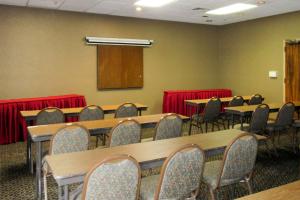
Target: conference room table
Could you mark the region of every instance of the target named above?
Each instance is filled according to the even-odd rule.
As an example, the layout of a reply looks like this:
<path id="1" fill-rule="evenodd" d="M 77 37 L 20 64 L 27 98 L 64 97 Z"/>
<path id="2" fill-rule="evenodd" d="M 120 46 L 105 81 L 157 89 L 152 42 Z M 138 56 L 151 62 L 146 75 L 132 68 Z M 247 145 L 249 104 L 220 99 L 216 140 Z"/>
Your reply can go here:
<path id="1" fill-rule="evenodd" d="M 273 188 L 263 191 L 253 194 L 239 198 L 237 199 L 240 200 L 285 200 L 299 200 L 300 198 L 300 180 L 284 185 Z"/>
<path id="2" fill-rule="evenodd" d="M 258 105 L 244 105 L 244 106 L 226 107 L 224 108 L 226 113 L 231 114 L 233 117 L 234 115 L 239 116 L 240 119 L 241 129 L 243 129 L 243 123 L 245 116 L 249 115 L 250 114 L 256 109 Z M 268 105 L 270 109 L 270 112 L 276 112 L 285 104 L 283 103 L 270 103 L 266 105 Z M 300 108 L 300 101 L 296 101 L 294 102 L 293 102 L 295 106 L 297 112 L 299 112 Z M 232 121 L 233 123 L 233 120 Z"/>
<path id="3" fill-rule="evenodd" d="M 25 119 L 27 126 L 30 126 L 31 122 L 36 120 L 36 118 L 38 114 L 41 110 L 23 110 L 25 111 L 20 111 L 21 116 Z M 65 117 L 78 117 L 79 114 L 84 107 L 76 107 L 72 108 L 63 108 L 60 110 L 64 113 Z M 100 106 L 103 110 L 105 115 L 106 114 L 109 114 L 114 113 L 121 104 L 117 104 L 115 105 L 102 105 Z M 29 167 L 31 163 L 32 162 L 31 151 L 31 139 L 28 133 L 27 140 L 27 163 Z M 139 115 L 141 115 L 142 111 L 148 110 L 146 109 L 149 108 L 145 105 L 138 103 L 134 103 L 136 106 L 139 112 Z"/>
<path id="4" fill-rule="evenodd" d="M 110 156 L 118 154 L 127 154 L 133 156 L 139 163 L 142 169 L 147 169 L 161 166 L 166 158 L 175 150 L 184 145 L 193 143 L 199 145 L 205 152 L 205 156 L 208 157 L 223 153 L 226 147 L 235 137 L 244 132 L 240 130 L 230 129 L 232 130 L 226 130 L 214 132 L 207 134 L 199 134 L 155 141 L 132 144 L 108 148 L 91 150 L 79 152 L 54 155 L 49 155 L 44 157 L 59 188 L 63 188 L 64 192 L 64 198 L 68 200 L 68 185 L 75 183 L 83 182 L 85 174 L 96 164 Z M 256 135 L 259 142 L 266 139 L 264 136 Z M 58 199 L 62 199 L 61 195 Z"/>
<path id="5" fill-rule="evenodd" d="M 38 198 L 40 199 L 42 185 L 41 184 L 42 154 L 42 142 L 49 141 L 59 128 L 72 123 L 60 123 L 58 124 L 54 124 L 34 126 L 29 126 L 28 131 L 32 142 L 36 144 L 36 152 L 35 156 L 36 160 L 36 174 L 37 190 L 39 195 Z M 72 124 L 77 124 L 81 125 L 85 127 L 89 130 L 91 135 L 97 135 L 106 134 L 109 130 L 115 126 L 121 121 L 129 118 L 111 118 L 113 119 L 108 119 L 88 121 L 75 122 Z M 130 119 L 135 119 L 141 124 L 142 128 L 153 128 L 159 121 L 163 117 L 168 114 L 166 112 L 165 114 L 145 115 L 144 116 L 130 117 Z M 184 123 L 189 121 L 189 117 L 184 116 L 180 115 Z"/>
<path id="6" fill-rule="evenodd" d="M 200 112 L 200 108 L 207 104 L 210 99 L 210 98 L 206 99 L 197 99 L 189 100 L 185 100 L 185 103 L 186 105 L 191 107 L 189 116 L 193 115 L 192 114 L 192 109 L 195 108 L 196 108 L 196 112 L 194 113 L 199 114 Z M 234 97 L 222 97 L 224 98 L 219 98 L 222 104 L 223 103 L 229 103 L 232 99 Z M 251 99 L 252 95 L 245 95 L 247 96 L 242 96 L 245 102 L 247 102 Z M 190 123 L 192 123 L 192 116 L 190 119 Z M 189 135 L 191 132 L 191 127 L 189 130 Z M 263 99 L 264 101 L 264 98 Z"/>

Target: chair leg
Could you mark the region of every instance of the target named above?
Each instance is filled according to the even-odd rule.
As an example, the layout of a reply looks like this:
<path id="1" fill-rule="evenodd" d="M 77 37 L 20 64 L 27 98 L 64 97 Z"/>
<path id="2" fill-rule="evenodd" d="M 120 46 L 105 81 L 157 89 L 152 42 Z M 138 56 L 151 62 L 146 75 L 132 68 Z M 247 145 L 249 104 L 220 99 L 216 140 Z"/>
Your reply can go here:
<path id="1" fill-rule="evenodd" d="M 264 140 L 265 145 L 268 152 L 269 157 L 271 157 L 271 152 L 267 142 L 267 140 Z"/>
<path id="2" fill-rule="evenodd" d="M 214 121 L 210 124 L 212 124 L 212 132 L 214 132 L 214 125 L 215 125 Z"/>
<path id="3" fill-rule="evenodd" d="M 274 140 L 275 136 L 272 132 L 271 136 L 270 140 L 271 139 L 272 146 L 273 144 L 273 149 L 275 153 L 276 157 L 278 157 L 277 149 L 275 143 L 275 138 Z"/>
<path id="4" fill-rule="evenodd" d="M 211 200 L 215 200 L 215 196 L 214 191 L 212 188 L 209 188 L 211 199 Z"/>
<path id="5" fill-rule="evenodd" d="M 252 187 L 250 181 L 250 179 L 248 178 L 246 178 L 245 182 L 249 191 L 249 194 L 252 194 L 253 192 Z"/>
<path id="6" fill-rule="evenodd" d="M 205 130 L 206 134 L 208 130 L 208 124 L 209 123 L 205 122 Z"/>
<path id="7" fill-rule="evenodd" d="M 100 136 L 96 136 L 96 149 L 98 146 L 98 142 L 99 138 L 98 137 Z"/>

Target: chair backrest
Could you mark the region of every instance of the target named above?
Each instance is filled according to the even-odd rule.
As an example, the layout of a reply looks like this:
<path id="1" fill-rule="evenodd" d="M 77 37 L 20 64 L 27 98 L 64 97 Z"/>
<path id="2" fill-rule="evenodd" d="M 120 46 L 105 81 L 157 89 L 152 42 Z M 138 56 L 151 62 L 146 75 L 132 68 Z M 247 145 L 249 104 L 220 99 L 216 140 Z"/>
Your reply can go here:
<path id="1" fill-rule="evenodd" d="M 182 122 L 183 124 L 181 117 L 178 115 L 173 113 L 171 114 L 165 115 L 165 116 L 161 118 L 159 122 L 157 124 L 155 130 L 154 140 L 158 140 L 165 139 L 169 138 L 180 137 L 182 133 Z"/>
<path id="2" fill-rule="evenodd" d="M 137 116 L 138 114 L 138 110 L 135 104 L 131 103 L 125 103 L 121 105 L 120 105 L 115 112 L 115 118 L 130 117 Z"/>
<path id="3" fill-rule="evenodd" d="M 189 144 L 180 148 L 174 152 L 167 158 L 162 167 L 158 185 L 155 194 L 154 199 L 183 199 L 188 197 L 191 193 L 199 188 L 200 179 L 201 179 L 204 167 L 205 157 L 204 151 L 197 145 L 193 144 Z"/>
<path id="4" fill-rule="evenodd" d="M 104 112 L 102 108 L 96 105 L 89 105 L 85 107 L 84 107 L 79 114 L 79 121 L 84 121 L 97 120 L 104 119 Z"/>
<path id="5" fill-rule="evenodd" d="M 36 123 L 36 125 L 44 125 L 48 124 L 63 123 L 65 120 L 63 112 L 58 108 L 54 107 L 47 107 L 43 109 L 37 114 Z"/>
<path id="6" fill-rule="evenodd" d="M 135 120 L 131 119 L 126 119 L 117 124 L 110 132 L 110 140 L 109 145 L 110 147 L 129 144 L 135 143 L 139 143 L 141 140 L 141 127 L 139 123 Z"/>
<path id="7" fill-rule="evenodd" d="M 221 110 L 221 103 L 220 99 L 216 97 L 212 97 L 205 106 L 204 111 L 204 115 L 203 117 L 204 121 L 212 121 L 216 119 L 219 115 Z"/>
<path id="8" fill-rule="evenodd" d="M 127 200 L 137 200 L 139 196 L 140 179 L 141 175 L 141 170 L 139 165 L 135 159 L 127 155 L 119 155 L 106 159 L 91 169 L 85 177 L 84 182 L 82 196 L 82 200 L 106 200 L 110 199 Z"/>
<path id="9" fill-rule="evenodd" d="M 223 158 L 223 164 L 221 170 L 220 176 L 217 183 L 217 187 L 230 184 L 235 183 L 247 177 L 249 178 L 252 174 L 253 169 L 255 164 L 258 146 L 258 142 L 254 134 L 247 133 L 243 133 L 234 139 L 231 144 L 228 145 L 225 151 Z"/>
<path id="10" fill-rule="evenodd" d="M 243 106 L 244 100 L 242 96 L 234 96 L 230 102 L 229 102 L 228 106 L 230 107 L 239 106 Z"/>
<path id="11" fill-rule="evenodd" d="M 263 99 L 261 95 L 259 94 L 254 94 L 256 95 L 252 95 L 248 103 L 248 105 L 257 105 L 262 104 Z"/>
<path id="12" fill-rule="evenodd" d="M 264 131 L 266 127 L 269 115 L 269 106 L 265 104 L 262 104 L 258 105 L 254 112 L 253 111 L 251 119 L 249 129 L 248 131 L 252 133 L 258 133 Z"/>
<path id="13" fill-rule="evenodd" d="M 287 103 L 286 103 L 281 107 L 279 111 L 275 122 L 275 126 L 280 127 L 286 127 L 292 125 L 293 121 L 294 114 L 295 110 L 295 106 L 294 103 L 290 102 L 289 102 Z"/>
<path id="14" fill-rule="evenodd" d="M 51 155 L 55 154 L 68 153 L 82 151 L 87 150 L 89 145 L 90 135 L 88 130 L 84 127 L 80 125 L 75 124 L 72 124 L 61 127 L 51 138 L 49 154 Z"/>

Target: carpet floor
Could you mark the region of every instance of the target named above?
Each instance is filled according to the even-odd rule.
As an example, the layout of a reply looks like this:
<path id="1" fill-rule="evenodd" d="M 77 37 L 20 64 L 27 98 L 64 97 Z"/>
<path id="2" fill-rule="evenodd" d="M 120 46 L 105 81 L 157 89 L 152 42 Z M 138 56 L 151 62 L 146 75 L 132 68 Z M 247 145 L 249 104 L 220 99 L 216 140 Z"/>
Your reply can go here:
<path id="1" fill-rule="evenodd" d="M 26 142 L 20 142 L 14 144 L 4 145 L 0 145 L 0 199 L 5 200 L 13 200 L 20 199 L 25 200 L 30 199 L 34 199 L 35 189 L 35 182 L 34 175 L 30 174 L 26 165 Z M 257 158 L 252 184 L 254 192 L 257 192 L 292 182 L 300 179 L 300 153 L 294 154 L 290 146 L 290 141 L 288 137 L 282 137 L 283 140 L 278 151 L 280 157 L 269 157 L 264 147 L 260 147 Z M 216 199 L 234 199 L 249 194 L 243 185 L 243 184 L 236 184 L 231 186 L 227 186 L 217 191 Z M 48 179 L 48 199 L 57 199 L 57 186 L 54 180 L 50 176 Z M 201 190 L 198 199 L 208 199 L 208 191 L 205 185 L 201 184 Z M 148 171 L 143 171 L 143 176 L 159 173 L 159 169 Z M 222 158 L 222 155 L 210 159 L 218 159 Z M 71 188 L 77 187 L 75 185 Z"/>

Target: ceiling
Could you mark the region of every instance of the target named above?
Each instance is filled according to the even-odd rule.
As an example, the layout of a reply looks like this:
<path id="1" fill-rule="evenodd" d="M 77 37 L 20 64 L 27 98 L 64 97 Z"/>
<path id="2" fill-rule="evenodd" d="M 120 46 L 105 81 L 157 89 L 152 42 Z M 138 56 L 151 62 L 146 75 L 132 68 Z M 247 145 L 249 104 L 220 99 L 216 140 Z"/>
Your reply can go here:
<path id="1" fill-rule="evenodd" d="M 105 14 L 110 15 L 152 19 L 173 21 L 193 23 L 204 24 L 221 25 L 244 21 L 274 15 L 300 10 L 300 0 L 265 0 L 265 4 L 259 4 L 257 8 L 239 13 L 221 16 L 207 15 L 204 13 L 208 10 L 226 6 L 235 3 L 249 3 L 256 4 L 261 0 L 177 0 L 169 4 L 159 8 L 142 8 L 142 11 L 136 11 L 134 4 L 137 0 L 0 0 L 0 4 L 42 8 L 60 10 L 81 12 L 88 13 Z M 199 8 L 196 10 L 192 9 Z"/>

